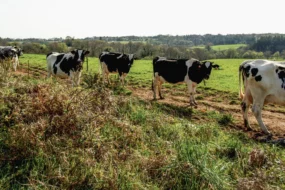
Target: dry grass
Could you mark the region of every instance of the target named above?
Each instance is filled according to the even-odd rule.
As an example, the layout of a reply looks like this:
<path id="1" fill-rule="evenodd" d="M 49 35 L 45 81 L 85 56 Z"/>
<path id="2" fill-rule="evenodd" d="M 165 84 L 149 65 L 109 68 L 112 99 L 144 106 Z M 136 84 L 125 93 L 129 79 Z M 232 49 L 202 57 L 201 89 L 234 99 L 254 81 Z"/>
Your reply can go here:
<path id="1" fill-rule="evenodd" d="M 11 75 L 12 65 L 11 60 L 7 59 L 3 60 L 0 60 L 0 86 L 5 86 L 8 81 L 8 79 L 9 79 Z"/>

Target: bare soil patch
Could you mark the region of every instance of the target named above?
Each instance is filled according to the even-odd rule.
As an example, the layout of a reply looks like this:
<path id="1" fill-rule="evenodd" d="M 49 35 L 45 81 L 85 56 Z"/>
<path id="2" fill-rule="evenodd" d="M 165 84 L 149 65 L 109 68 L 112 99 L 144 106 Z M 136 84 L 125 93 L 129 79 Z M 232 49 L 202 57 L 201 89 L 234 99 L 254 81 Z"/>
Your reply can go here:
<path id="1" fill-rule="evenodd" d="M 198 89 L 195 97 L 201 97 L 199 99 L 195 98 L 199 105 L 195 108 L 191 108 L 197 110 L 202 113 L 208 111 L 216 111 L 220 113 L 224 113 L 232 115 L 234 119 L 234 123 L 230 126 L 231 128 L 245 132 L 249 137 L 255 139 L 259 141 L 263 141 L 281 143 L 285 143 L 285 122 L 284 118 L 285 114 L 285 110 L 283 107 L 275 105 L 267 105 L 263 108 L 262 115 L 263 121 L 269 130 L 273 135 L 271 140 L 268 140 L 268 137 L 261 130 L 254 116 L 250 109 L 249 114 L 249 121 L 254 130 L 248 130 L 244 127 L 243 118 L 241 112 L 240 104 L 241 100 L 238 99 L 238 96 L 233 98 L 233 95 L 230 95 L 225 92 L 218 92 L 214 94 L 208 95 L 206 90 L 202 90 L 202 91 Z M 186 92 L 186 89 L 184 92 L 176 89 L 173 90 L 163 89 L 162 93 L 166 99 L 157 100 L 157 102 L 162 104 L 169 105 L 173 105 L 181 107 L 185 107 L 189 106 L 189 97 Z M 153 101 L 153 93 L 151 89 L 147 88 L 143 88 L 129 87 L 133 95 L 145 101 Z M 207 122 L 204 117 L 199 116 L 194 113 L 193 118 L 199 122 Z"/>

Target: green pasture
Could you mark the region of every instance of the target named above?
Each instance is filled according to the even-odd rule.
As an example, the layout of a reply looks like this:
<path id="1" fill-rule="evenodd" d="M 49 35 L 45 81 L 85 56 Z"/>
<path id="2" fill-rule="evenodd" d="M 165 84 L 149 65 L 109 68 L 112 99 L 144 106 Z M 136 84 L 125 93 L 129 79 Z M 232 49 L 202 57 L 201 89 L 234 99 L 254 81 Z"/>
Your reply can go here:
<path id="1" fill-rule="evenodd" d="M 215 45 L 211 46 L 212 49 L 217 51 L 221 51 L 229 49 L 238 49 L 239 47 L 246 46 L 246 44 L 227 44 L 225 45 Z M 205 48 L 205 46 L 195 46 L 192 48 Z"/>
<path id="2" fill-rule="evenodd" d="M 220 51 L 230 49 L 238 49 L 239 47 L 246 46 L 246 44 L 228 44 L 226 45 L 216 45 L 212 46 L 212 49 L 218 51 Z"/>
<path id="3" fill-rule="evenodd" d="M 216 64 L 220 65 L 220 69 L 218 70 L 213 69 L 209 80 L 205 81 L 206 83 L 202 83 L 198 86 L 202 88 L 205 87 L 221 91 L 232 92 L 238 92 L 238 72 L 239 64 L 245 60 L 243 59 L 216 59 L 212 61 Z M 151 84 L 153 74 L 152 67 L 152 60 L 135 60 L 132 68 L 126 79 L 128 84 L 132 85 L 145 86 L 150 86 Z M 42 71 L 46 71 L 46 60 L 45 55 L 30 54 L 26 54 L 20 57 L 20 64 L 26 68 L 29 62 L 30 69 L 37 68 L 41 69 Z M 84 73 L 90 72 L 92 73 L 99 72 L 99 63 L 98 58 L 94 57 L 88 57 L 88 67 L 86 59 L 84 65 Z M 185 88 L 184 84 L 173 85 L 169 84 L 164 85 L 167 89 L 168 87 L 175 88 Z M 111 79 L 116 77 L 111 75 Z"/>

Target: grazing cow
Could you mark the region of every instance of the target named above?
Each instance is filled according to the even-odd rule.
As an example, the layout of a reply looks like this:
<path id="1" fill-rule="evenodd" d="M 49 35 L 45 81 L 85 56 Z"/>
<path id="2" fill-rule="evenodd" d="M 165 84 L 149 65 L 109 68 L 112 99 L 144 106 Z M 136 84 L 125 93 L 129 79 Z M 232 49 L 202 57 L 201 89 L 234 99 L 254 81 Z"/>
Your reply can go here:
<path id="1" fill-rule="evenodd" d="M 11 60 L 12 62 L 14 71 L 16 71 L 17 67 L 19 64 L 19 56 L 21 56 L 23 54 L 21 48 L 19 48 L 15 46 L 0 46 L 0 60 Z"/>
<path id="2" fill-rule="evenodd" d="M 109 52 L 102 52 L 99 56 L 101 69 L 102 73 L 103 83 L 105 80 L 105 75 L 107 78 L 109 84 L 110 82 L 109 77 L 109 73 L 119 73 L 120 80 L 123 85 L 124 85 L 124 80 L 126 76 L 129 72 L 134 60 L 134 55 L 132 54 L 125 54 Z"/>
<path id="3" fill-rule="evenodd" d="M 271 135 L 267 128 L 262 121 L 262 117 L 261 112 L 264 104 L 269 103 L 275 103 L 281 105 L 285 105 L 285 62 L 281 62 L 266 60 L 249 60 L 241 63 L 239 70 L 239 95 L 242 100 L 241 106 L 244 122 L 244 126 L 251 129 L 248 119 L 248 110 L 251 103 L 253 104 L 252 111 L 260 127 L 265 134 Z M 243 80 L 245 93 L 243 93 L 241 82 L 241 77 Z"/>
<path id="4" fill-rule="evenodd" d="M 68 53 L 60 53 L 54 52 L 47 54 L 46 59 L 47 59 L 47 63 L 48 77 L 52 76 L 51 75 L 51 74 L 56 76 L 63 77 L 69 77 L 72 83 L 72 86 L 77 85 L 79 85 L 80 81 L 81 72 L 82 70 L 85 57 L 85 55 L 89 54 L 89 51 L 78 49 L 76 49 Z"/>
<path id="5" fill-rule="evenodd" d="M 173 83 L 171 84 L 181 83 L 185 82 L 187 84 L 190 95 L 190 105 L 197 105 L 194 95 L 196 93 L 196 89 L 197 85 L 205 79 L 209 79 L 210 74 L 212 69 L 213 62 L 207 61 L 201 62 L 195 59 L 167 59 L 163 57 L 155 57 L 153 60 L 153 70 L 154 74 L 153 83 L 153 91 L 155 101 L 156 99 L 156 93 L 158 87 L 158 92 L 161 99 L 163 99 L 161 92 L 161 87 L 164 82 Z"/>

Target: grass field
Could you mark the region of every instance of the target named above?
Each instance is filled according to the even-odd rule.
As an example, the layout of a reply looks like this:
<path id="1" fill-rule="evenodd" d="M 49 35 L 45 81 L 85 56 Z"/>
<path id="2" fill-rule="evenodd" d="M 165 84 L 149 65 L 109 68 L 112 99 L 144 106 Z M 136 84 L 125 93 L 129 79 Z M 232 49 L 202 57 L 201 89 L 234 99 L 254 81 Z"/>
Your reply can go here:
<path id="1" fill-rule="evenodd" d="M 206 86 L 213 89 L 224 91 L 234 92 L 238 92 L 238 71 L 239 65 L 245 59 L 218 59 L 216 60 L 211 60 L 216 64 L 220 65 L 220 70 L 213 70 L 211 75 L 210 80 L 206 81 Z M 127 78 L 126 78 L 130 83 L 135 84 L 146 86 L 151 84 L 152 76 L 153 76 L 152 69 L 152 60 L 136 60 Z M 20 60 L 22 64 L 26 67 L 29 61 L 31 67 L 38 68 L 46 72 L 46 64 L 45 55 L 28 54 L 23 56 L 22 56 Z M 88 71 L 94 73 L 99 71 L 99 63 L 98 58 L 90 57 L 88 59 Z M 87 73 L 87 65 L 85 62 L 84 67 L 84 72 Z M 170 86 L 167 83 L 166 86 Z M 201 84 L 202 87 L 205 84 Z"/>
<path id="2" fill-rule="evenodd" d="M 137 189 L 218 189 L 285 189 L 285 167 L 284 148 L 274 144 L 258 142 L 250 138 L 241 130 L 237 130 L 233 116 L 225 111 L 211 110 L 198 110 L 188 107 L 140 99 L 131 93 L 123 93 L 125 88 L 114 86 L 104 86 L 94 74 L 98 72 L 98 58 L 88 58 L 88 69 L 92 74 L 90 79 L 93 83 L 89 86 L 83 85 L 78 88 L 71 88 L 63 81 L 47 80 L 42 77 L 46 70 L 45 55 L 25 55 L 20 60 L 20 65 L 26 69 L 29 61 L 30 76 L 12 74 L 8 80 L 4 79 L 0 81 L 0 189 Z M 208 95 L 224 98 L 228 94 L 236 96 L 238 85 L 238 66 L 243 60 L 234 59 L 230 60 L 212 60 L 221 66 L 221 70 L 213 70 L 206 87 L 202 84 L 197 88 Z M 150 91 L 152 72 L 151 60 L 136 60 L 127 78 L 128 86 Z M 185 89 L 185 85 L 165 85 L 166 90 Z M 83 73 L 88 74 L 86 64 Z M 88 81 L 85 77 L 89 75 L 83 75 L 83 81 Z M 203 100 L 203 94 L 198 100 Z M 231 106 L 238 106 L 238 102 Z"/>
<path id="3" fill-rule="evenodd" d="M 246 44 L 229 44 L 227 45 L 215 45 L 211 46 L 212 49 L 218 51 L 220 51 L 230 49 L 238 49 L 239 47 L 246 46 Z M 195 48 L 205 48 L 205 46 L 194 46 L 196 47 L 192 47 Z"/>

